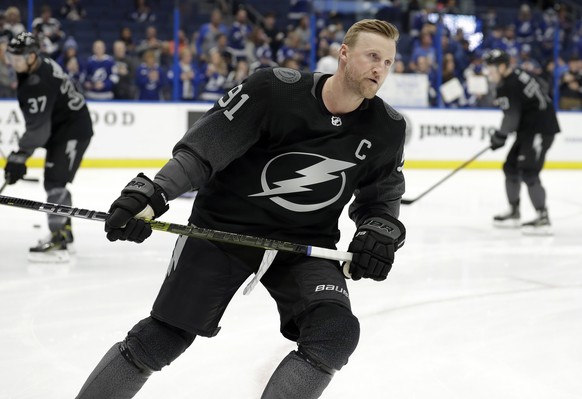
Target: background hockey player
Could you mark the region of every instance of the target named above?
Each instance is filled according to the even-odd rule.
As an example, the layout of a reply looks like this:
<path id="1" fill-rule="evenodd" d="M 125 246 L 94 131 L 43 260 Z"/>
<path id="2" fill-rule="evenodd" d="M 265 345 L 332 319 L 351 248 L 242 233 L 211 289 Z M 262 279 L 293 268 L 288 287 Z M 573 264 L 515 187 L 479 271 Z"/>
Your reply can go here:
<path id="1" fill-rule="evenodd" d="M 262 69 L 228 92 L 206 114 L 193 125 L 174 149 L 173 158 L 160 170 L 153 181 L 141 173 L 131 181 L 113 203 L 105 226 L 109 240 L 144 241 L 152 232 L 148 224 L 132 216 L 156 218 L 168 209 L 167 202 L 194 188 L 199 189 L 189 221 L 197 226 L 331 248 L 339 241 L 338 221 L 344 207 L 355 197 L 348 211 L 358 228 L 348 249 L 355 254 L 349 268 L 353 279 L 384 280 L 391 269 L 396 249 L 404 244 L 405 228 L 397 218 L 404 187 L 402 171 L 405 119 L 375 95 L 388 74 L 396 54 L 397 29 L 386 21 L 364 20 L 351 26 L 340 49 L 338 73 L 334 75 L 305 73 L 285 68 Z M 247 278 L 258 269 L 265 250 L 183 237 L 178 238 L 168 270 L 150 316 L 138 322 L 121 342 L 112 345 L 79 392 L 78 398 L 132 398 L 152 373 L 169 364 L 191 345 L 197 335 L 213 338 L 219 331 L 219 322 L 232 297 Z M 277 367 L 263 391 L 262 399 L 318 399 L 336 372 L 344 366 L 359 342 L 360 323 L 351 310 L 348 289 L 339 262 L 279 252 L 261 282 L 276 302 L 280 316 L 280 332 L 298 345 Z M 256 355 L 262 355 L 258 345 Z"/>
<path id="2" fill-rule="evenodd" d="M 14 184 L 25 175 L 27 168 L 25 162 L 33 153 L 36 148 L 42 147 L 46 149 L 44 176 L 44 187 L 47 193 L 47 202 L 71 205 L 71 194 L 67 188 L 67 183 L 72 182 L 93 134 L 91 119 L 83 96 L 76 88 L 58 64 L 50 58 L 41 55 L 37 39 L 30 32 L 22 32 L 10 41 L 8 48 L 8 58 L 18 75 L 18 84 L 17 95 L 20 108 L 24 116 L 26 130 L 19 142 L 19 149 L 8 156 L 5 168 L 5 179 L 10 184 Z M 67 245 L 73 242 L 70 218 L 53 215 L 48 215 L 48 224 L 51 236 L 30 249 L 29 259 L 33 261 L 65 261 L 69 259 Z"/>
<path id="3" fill-rule="evenodd" d="M 506 191 L 510 208 L 507 212 L 494 217 L 494 224 L 498 226 L 511 226 L 520 227 L 520 191 L 522 182 L 526 184 L 530 200 L 537 212 L 534 220 L 521 224 L 524 234 L 550 234 L 550 221 L 546 205 L 546 193 L 540 179 L 540 173 L 544 165 L 546 153 L 553 143 L 555 134 L 560 131 L 555 110 L 551 100 L 539 82 L 521 68 L 512 68 L 509 56 L 506 52 L 496 49 L 485 55 L 484 60 L 488 67 L 489 80 L 497 84 L 496 104 L 500 107 L 504 114 L 501 126 L 491 137 L 491 148 L 495 150 L 504 146 L 509 133 L 516 132 L 516 139 L 509 152 L 503 167 Z"/>

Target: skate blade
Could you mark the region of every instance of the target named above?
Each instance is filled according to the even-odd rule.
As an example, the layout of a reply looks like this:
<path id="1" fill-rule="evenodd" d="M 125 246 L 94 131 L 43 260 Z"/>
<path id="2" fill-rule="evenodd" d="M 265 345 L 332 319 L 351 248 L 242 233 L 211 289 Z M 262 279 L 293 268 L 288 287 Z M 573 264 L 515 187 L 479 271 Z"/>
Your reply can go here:
<path id="1" fill-rule="evenodd" d="M 29 262 L 34 263 L 66 263 L 70 261 L 70 253 L 66 250 L 54 250 L 56 251 L 44 252 L 29 252 L 28 258 Z"/>
<path id="2" fill-rule="evenodd" d="M 515 220 L 499 221 L 494 220 L 493 222 L 493 226 L 497 228 L 504 229 L 517 229 L 521 227 L 521 223 L 519 220 Z"/>
<path id="3" fill-rule="evenodd" d="M 528 226 L 524 226 L 521 231 L 523 235 L 528 236 L 553 236 L 553 231 L 550 226 L 534 227 Z"/>

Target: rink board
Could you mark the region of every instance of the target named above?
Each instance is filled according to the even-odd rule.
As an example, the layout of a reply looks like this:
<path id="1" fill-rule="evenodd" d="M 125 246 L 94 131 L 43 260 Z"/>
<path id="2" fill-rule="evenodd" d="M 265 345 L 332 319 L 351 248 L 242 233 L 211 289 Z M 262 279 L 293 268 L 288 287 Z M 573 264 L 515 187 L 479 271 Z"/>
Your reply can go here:
<path id="1" fill-rule="evenodd" d="M 81 167 L 99 168 L 136 167 L 159 167 L 169 159 L 174 145 L 186 131 L 211 105 L 207 103 L 150 103 L 128 102 L 90 102 L 89 107 L 93 121 L 95 134 Z M 405 150 L 406 168 L 452 168 L 470 158 L 488 145 L 490 133 L 501 124 L 502 114 L 499 110 L 453 110 L 404 108 L 399 110 L 407 120 L 407 136 Z M 563 132 L 556 136 L 556 140 L 547 157 L 546 167 L 560 169 L 582 169 L 582 112 L 559 112 L 558 117 Z M 4 155 L 16 148 L 18 139 L 24 133 L 24 120 L 15 100 L 0 101 L 0 149 Z M 509 144 L 501 150 L 487 152 L 471 165 L 472 168 L 499 168 L 509 148 Z M 38 149 L 28 163 L 29 167 L 40 167 L 43 163 L 44 150 Z M 0 159 L 0 167 L 5 162 Z"/>

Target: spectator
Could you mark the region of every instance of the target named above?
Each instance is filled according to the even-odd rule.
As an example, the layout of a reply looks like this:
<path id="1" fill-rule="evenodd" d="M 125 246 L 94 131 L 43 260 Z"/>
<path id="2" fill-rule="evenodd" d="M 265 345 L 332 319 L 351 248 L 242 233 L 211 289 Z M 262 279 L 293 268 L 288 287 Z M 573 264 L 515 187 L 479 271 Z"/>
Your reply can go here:
<path id="1" fill-rule="evenodd" d="M 129 19 L 135 22 L 142 23 L 152 23 L 156 21 L 156 15 L 152 11 L 149 5 L 146 0 L 135 0 L 135 10 L 130 13 Z"/>
<path id="2" fill-rule="evenodd" d="M 66 0 L 64 5 L 61 7 L 60 12 L 61 17 L 71 21 L 78 21 L 86 18 L 86 11 L 81 5 L 79 0 Z"/>
<path id="3" fill-rule="evenodd" d="M 216 101 L 222 97 L 225 93 L 224 86 L 228 72 L 227 64 L 223 56 L 218 51 L 212 51 L 210 54 L 210 58 L 208 63 L 204 72 L 204 86 L 198 99 L 205 101 Z"/>
<path id="4" fill-rule="evenodd" d="M 271 54 L 277 54 L 277 52 L 282 45 L 285 37 L 285 33 L 278 29 L 277 24 L 276 17 L 273 12 L 269 12 L 264 15 L 263 24 L 263 28 L 266 35 L 268 39 L 268 43 L 271 49 Z"/>
<path id="5" fill-rule="evenodd" d="M 304 59 L 304 55 L 301 50 L 300 45 L 300 39 L 295 32 L 290 32 L 287 36 L 283 45 L 279 50 L 276 56 L 276 62 L 281 65 L 287 60 L 292 59 L 296 61 L 299 66 L 301 66 Z"/>
<path id="6" fill-rule="evenodd" d="M 68 37 L 63 46 L 63 51 L 60 55 L 56 60 L 59 65 L 64 69 L 66 64 L 70 58 L 77 57 L 78 45 L 76 41 L 73 37 Z"/>
<path id="7" fill-rule="evenodd" d="M 185 47 L 180 51 L 179 66 L 179 75 L 178 98 L 184 101 L 191 101 L 195 99 L 197 95 L 197 86 L 200 80 L 199 73 L 193 62 L 193 55 L 191 50 L 189 47 Z M 174 76 L 173 69 L 168 72 L 169 81 L 173 80 Z"/>
<path id="8" fill-rule="evenodd" d="M 223 86 L 224 90 L 229 90 L 239 85 L 250 75 L 250 71 L 249 64 L 246 60 L 239 60 L 235 69 L 228 74 L 225 82 Z"/>
<path id="9" fill-rule="evenodd" d="M 83 86 L 86 90 L 85 94 L 88 99 L 97 100 L 110 100 L 114 98 L 114 86 L 118 81 L 118 77 L 114 72 L 114 61 L 112 57 L 106 54 L 106 47 L 104 41 L 98 40 L 93 43 L 93 55 L 88 59 L 86 67 Z"/>
<path id="10" fill-rule="evenodd" d="M 519 9 L 516 21 L 515 22 L 515 29 L 517 42 L 521 44 L 528 43 L 530 44 L 533 43 L 536 37 L 538 28 L 537 23 L 534 21 L 532 12 L 530 6 L 527 4 L 522 4 Z"/>
<path id="11" fill-rule="evenodd" d="M 522 69 L 534 76 L 540 76 L 542 73 L 542 67 L 536 59 L 531 56 L 532 48 L 531 44 L 524 43 L 521 47 L 520 51 L 517 65 Z"/>
<path id="12" fill-rule="evenodd" d="M 195 53 L 198 55 L 199 59 L 208 60 L 208 57 L 210 49 L 216 46 L 220 34 L 228 36 L 229 30 L 227 26 L 222 23 L 223 15 L 219 9 L 214 9 L 211 14 L 211 18 L 210 22 L 204 24 L 200 27 L 196 43 L 196 49 Z"/>
<path id="13" fill-rule="evenodd" d="M 11 30 L 6 27 L 6 19 L 5 12 L 1 10 L 0 11 L 0 42 L 3 41 L 7 43 L 14 37 Z"/>
<path id="14" fill-rule="evenodd" d="M 234 22 L 232 24 L 228 37 L 228 47 L 233 56 L 232 64 L 234 65 L 241 59 L 246 59 L 245 47 L 252 29 L 248 21 L 248 16 L 247 11 L 243 8 L 239 8 L 236 13 Z"/>
<path id="15" fill-rule="evenodd" d="M 81 82 L 83 78 L 82 72 L 83 70 L 78 57 L 70 57 L 67 61 L 63 69 L 70 78 L 73 83 L 78 90 L 82 92 L 82 86 Z"/>
<path id="16" fill-rule="evenodd" d="M 8 62 L 6 57 L 6 53 L 8 42 L 5 40 L 1 40 L 0 43 L 0 98 L 15 98 L 16 94 L 17 82 L 16 73 L 13 68 Z"/>
<path id="17" fill-rule="evenodd" d="M 216 45 L 209 50 L 209 54 L 217 52 L 223 57 L 227 65 L 232 65 L 234 57 L 228 45 L 228 40 L 226 35 L 219 33 L 217 36 Z M 201 60 L 204 64 L 210 57 L 206 57 Z"/>
<path id="18" fill-rule="evenodd" d="M 130 27 L 124 26 L 126 27 L 122 27 L 120 31 L 118 40 L 122 41 L 125 43 L 126 53 L 132 56 L 135 56 L 136 49 L 136 45 L 133 38 L 133 33 Z"/>
<path id="19" fill-rule="evenodd" d="M 431 34 L 427 31 L 423 31 L 420 35 L 419 42 L 412 52 L 409 65 L 410 70 L 415 71 L 418 69 L 418 57 L 424 57 L 431 66 L 436 62 L 436 53 L 435 49 L 433 45 L 433 39 Z"/>
<path id="20" fill-rule="evenodd" d="M 250 66 L 249 74 L 252 74 L 258 70 L 264 68 L 275 67 L 279 65 L 273 61 L 270 46 L 265 45 L 258 48 L 256 53 L 257 61 L 253 62 Z"/>
<path id="21" fill-rule="evenodd" d="M 113 44 L 113 57 L 114 63 L 113 72 L 118 76 L 118 80 L 113 89 L 115 99 L 122 100 L 131 100 L 136 98 L 136 90 L 135 83 L 137 63 L 135 59 L 127 54 L 127 50 L 125 42 L 121 40 L 116 40 Z"/>
<path id="22" fill-rule="evenodd" d="M 577 110 L 582 110 L 582 60 L 577 57 L 571 57 L 568 62 L 568 70 L 561 76 L 560 85 L 560 109 Z"/>
<path id="23" fill-rule="evenodd" d="M 17 36 L 20 33 L 25 31 L 25 27 L 21 22 L 21 15 L 19 10 L 17 7 L 11 6 L 6 9 L 5 14 L 6 20 L 3 28 L 12 32 L 13 37 Z"/>
<path id="24" fill-rule="evenodd" d="M 147 26 L 145 33 L 145 37 L 136 48 L 137 54 L 142 57 L 146 51 L 151 51 L 154 55 L 156 64 L 160 63 L 162 53 L 163 45 L 162 41 L 158 39 L 157 34 L 157 29 L 153 26 Z"/>
<path id="25" fill-rule="evenodd" d="M 73 83 L 81 90 L 81 82 L 83 78 L 82 74 L 85 69 L 83 63 L 79 59 L 77 51 L 78 51 L 78 47 L 76 42 L 71 36 L 65 41 L 63 53 L 60 55 L 56 62 L 60 65 L 70 78 Z"/>
<path id="26" fill-rule="evenodd" d="M 60 52 L 61 40 L 65 37 L 65 33 L 61 29 L 61 25 L 60 21 L 52 17 L 52 10 L 50 6 L 46 5 L 41 8 L 40 17 L 35 18 L 32 23 L 33 33 L 38 37 L 41 44 L 41 51 L 55 59 L 59 56 Z"/>
<path id="27" fill-rule="evenodd" d="M 334 41 L 329 47 L 328 54 L 320 59 L 317 63 L 316 67 L 316 71 L 328 74 L 333 74 L 337 71 L 338 63 L 339 50 L 342 45 Z"/>
<path id="28" fill-rule="evenodd" d="M 155 52 L 152 50 L 146 50 L 143 54 L 142 63 L 138 68 L 136 75 L 136 83 L 138 91 L 138 100 L 159 101 L 163 100 L 162 94 L 165 81 L 165 75 L 163 69 L 156 60 Z"/>
<path id="29" fill-rule="evenodd" d="M 189 47 L 189 41 L 183 29 L 179 29 L 178 32 L 178 54 L 181 54 L 182 50 Z M 167 42 L 168 48 L 168 53 L 170 56 L 174 56 L 175 46 L 176 48 L 173 38 Z M 190 54 L 192 54 L 191 51 Z"/>

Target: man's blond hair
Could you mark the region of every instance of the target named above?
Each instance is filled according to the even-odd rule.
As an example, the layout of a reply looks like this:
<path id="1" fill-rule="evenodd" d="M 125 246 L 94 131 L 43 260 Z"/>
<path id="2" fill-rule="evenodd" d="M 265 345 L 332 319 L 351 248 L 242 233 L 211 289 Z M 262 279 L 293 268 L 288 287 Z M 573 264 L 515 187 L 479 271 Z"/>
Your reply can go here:
<path id="1" fill-rule="evenodd" d="M 352 25 L 348 30 L 344 38 L 343 43 L 350 47 L 355 45 L 358 37 L 361 32 L 367 32 L 379 34 L 393 40 L 397 41 L 399 38 L 399 32 L 395 25 L 385 21 L 376 19 L 363 19 Z"/>

